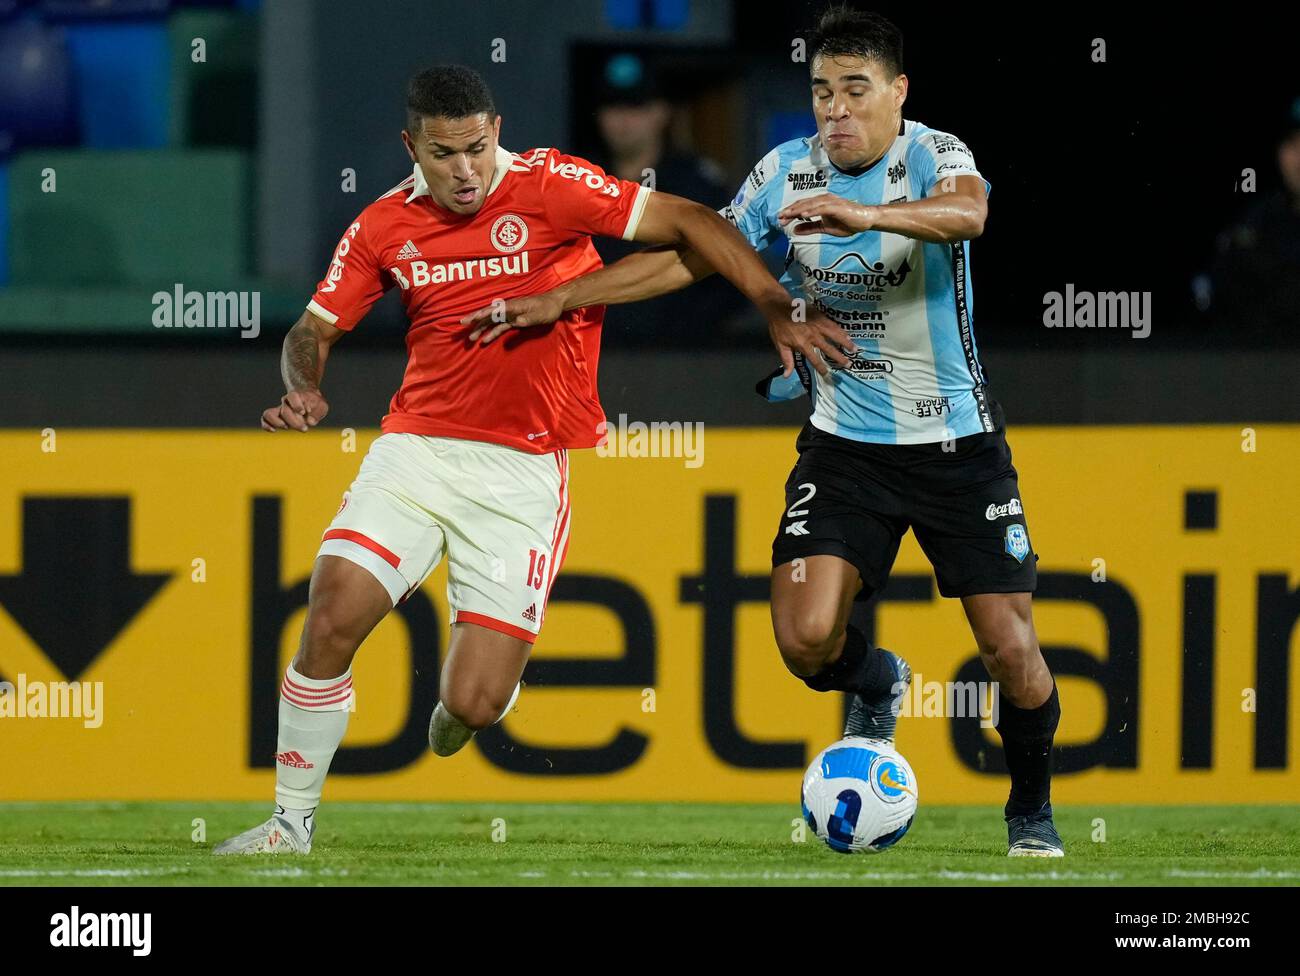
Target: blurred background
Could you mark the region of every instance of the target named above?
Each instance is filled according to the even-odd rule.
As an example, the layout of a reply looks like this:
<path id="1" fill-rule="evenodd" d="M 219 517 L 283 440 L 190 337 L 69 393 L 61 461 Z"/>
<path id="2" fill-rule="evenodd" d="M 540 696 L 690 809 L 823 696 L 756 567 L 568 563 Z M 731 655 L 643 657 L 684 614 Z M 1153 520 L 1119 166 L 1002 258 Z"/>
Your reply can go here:
<path id="1" fill-rule="evenodd" d="M 632 179 L 653 168 L 659 188 L 721 206 L 768 147 L 811 131 L 804 65 L 792 62 L 792 40 L 805 34 L 822 4 L 794 2 L 754 9 L 724 0 L 580 0 L 570 3 L 195 2 L 191 0 L 0 0 L 0 341 L 4 363 L 0 424 L 49 422 L 49 388 L 59 383 L 62 422 L 147 424 L 164 402 L 173 422 L 251 424 L 267 391 L 264 352 L 298 315 L 343 227 L 410 168 L 399 140 L 406 77 L 431 62 L 462 61 L 486 75 L 498 99 L 507 149 L 557 145 Z M 1119 12 L 935 16 L 912 5 L 881 4 L 904 32 L 911 89 L 904 115 L 965 139 L 992 188 L 989 226 L 973 251 L 977 330 L 993 383 L 1013 422 L 1213 420 L 1239 409 L 1258 420 L 1294 419 L 1297 401 L 1288 377 L 1300 344 L 1300 83 L 1289 68 L 1292 41 L 1262 20 L 1163 19 Z M 645 350 L 689 350 L 694 369 L 721 382 L 731 367 L 746 375 L 770 361 L 761 324 L 727 284 L 714 280 L 690 293 L 609 312 L 606 406 L 648 413 L 677 370 Z M 258 291 L 263 329 L 256 344 L 200 329 L 165 335 L 151 326 L 149 296 L 176 286 Z M 336 405 L 346 423 L 364 424 L 382 410 L 401 362 L 402 309 L 390 294 L 348 342 L 365 394 Z M 1152 335 L 1138 343 L 1123 330 L 1055 331 L 1042 327 L 1043 295 L 1074 288 L 1152 293 Z M 801 411 L 710 393 L 686 411 L 722 423 L 793 422 Z M 185 370 L 159 368 L 159 354 L 200 361 L 220 401 L 172 395 Z M 138 391 L 129 401 L 102 408 L 120 379 Z M 607 259 L 627 252 L 620 242 L 601 242 Z M 621 353 L 635 358 L 636 372 L 613 367 Z"/>
<path id="2" fill-rule="evenodd" d="M 240 0 L 0 0 L 0 678 L 23 669 L 71 677 L 110 667 L 114 639 L 149 623 L 146 597 L 100 584 L 121 574 L 127 526 L 111 506 L 53 512 L 40 504 L 74 495 L 130 500 L 138 571 L 171 573 L 161 601 L 190 575 L 192 560 L 229 543 L 226 600 L 172 607 L 145 639 L 140 661 L 210 640 L 215 658 L 194 657 L 196 677 L 242 672 L 226 705 L 250 716 L 228 796 L 262 796 L 274 737 L 274 660 L 265 665 L 258 642 L 291 648 L 291 620 L 320 530 L 360 458 L 253 439 L 260 411 L 281 394 L 277 354 L 341 233 L 370 201 L 410 173 L 400 140 L 406 78 L 428 64 L 463 62 L 483 73 L 502 113 L 502 145 L 514 151 L 554 145 L 661 189 L 720 206 L 775 143 L 813 132 L 805 65 L 791 58 L 824 4 L 727 0 L 495 0 L 483 3 Z M 1048 596 L 1072 601 L 1096 581 L 1130 596 L 1099 599 L 1105 622 L 1046 622 L 1084 683 L 1072 762 L 1138 768 L 1116 736 L 1135 734 L 1139 647 L 1160 655 L 1157 720 L 1147 717 L 1164 769 L 1209 769 L 1212 743 L 1255 750 L 1254 767 L 1288 770 L 1287 743 L 1297 738 L 1288 689 L 1299 567 L 1289 503 L 1294 492 L 1300 397 L 1300 82 L 1293 33 L 1265 12 L 1243 17 L 1148 14 L 1129 6 L 1032 14 L 925 5 L 873 5 L 902 28 L 910 87 L 905 117 L 958 135 L 992 185 L 985 235 L 971 246 L 976 329 L 994 395 L 1004 405 L 1034 522 L 1035 542 L 1060 573 Z M 751 391 L 775 362 L 761 324 L 725 282 L 608 313 L 600 388 L 609 417 L 681 419 L 711 425 L 722 461 L 705 465 L 696 481 L 655 467 L 655 476 L 593 475 L 589 528 L 576 528 L 567 598 L 620 606 L 626 657 L 587 675 L 593 685 L 647 684 L 666 677 L 633 651 L 678 655 L 692 722 L 729 768 L 795 769 L 803 753 L 747 751 L 750 740 L 728 724 L 744 687 L 800 695 L 777 664 L 760 605 L 736 632 L 712 617 L 699 635 L 692 587 L 707 539 L 748 564 L 745 593 L 763 588 L 765 549 L 806 401 L 772 406 Z M 383 299 L 329 360 L 330 427 L 374 430 L 405 366 L 404 317 L 394 294 Z M 1045 295 L 1066 289 L 1151 293 L 1152 331 L 1044 328 Z M 157 328 L 155 294 L 184 290 L 256 293 L 261 317 L 255 338 L 227 329 Z M 958 663 L 974 651 L 951 607 L 931 622 L 899 616 Z M 671 497 L 677 535 L 658 524 L 627 563 L 630 536 L 610 527 Z M 1246 684 L 1273 687 L 1265 724 L 1216 728 L 1206 724 L 1211 705 L 1241 719 Z M 971 740 L 928 742 L 996 795 L 1001 783 Z M 927 565 L 906 548 L 894 600 L 937 603 Z M 84 769 L 35 795 L 130 794 L 130 788 Z M 80 604 L 21 596 L 22 573 L 76 583 Z M 359 736 L 419 748 L 419 716 L 411 729 L 361 725 Z M 646 613 L 596 582 L 601 565 L 644 593 Z M 1123 677 L 1108 676 L 1063 647 L 1124 661 Z M 737 668 L 737 691 L 708 686 L 718 657 Z M 1240 768 L 1210 785 L 1211 798 L 1254 783 Z M 376 751 L 340 761 L 354 769 L 399 768 Z M 618 628 L 601 617 L 564 638 L 571 645 Z M 1119 554 L 1122 583 L 1097 580 L 1095 561 Z M 40 540 L 67 548 L 67 567 L 40 563 Z M 56 453 L 37 446 L 52 433 L 71 431 Z M 656 793 L 653 777 L 622 788 L 629 795 Z M 733 661 L 733 645 L 753 644 L 751 665 Z M 777 452 L 767 468 L 749 468 L 755 450 Z M 72 618 L 107 621 L 88 639 Z M 628 249 L 601 242 L 608 260 Z"/>

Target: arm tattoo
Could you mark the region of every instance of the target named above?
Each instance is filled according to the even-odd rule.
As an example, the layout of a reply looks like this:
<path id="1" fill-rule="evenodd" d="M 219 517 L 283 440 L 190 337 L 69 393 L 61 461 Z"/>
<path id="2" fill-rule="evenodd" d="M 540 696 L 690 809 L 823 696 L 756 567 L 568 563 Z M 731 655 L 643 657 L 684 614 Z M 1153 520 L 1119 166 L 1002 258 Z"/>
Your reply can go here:
<path id="1" fill-rule="evenodd" d="M 317 338 L 312 329 L 296 325 L 287 334 L 283 345 L 281 362 L 282 376 L 288 390 L 318 389 L 321 376 L 321 365 Z"/>

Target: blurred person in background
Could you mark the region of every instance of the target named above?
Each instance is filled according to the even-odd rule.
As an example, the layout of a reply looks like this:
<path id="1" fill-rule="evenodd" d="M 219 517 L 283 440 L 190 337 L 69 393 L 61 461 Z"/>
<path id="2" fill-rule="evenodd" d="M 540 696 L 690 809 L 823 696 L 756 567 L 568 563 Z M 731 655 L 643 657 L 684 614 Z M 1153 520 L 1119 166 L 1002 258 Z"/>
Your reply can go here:
<path id="1" fill-rule="evenodd" d="M 1220 235 L 1213 270 L 1213 295 L 1210 301 L 1211 311 L 1240 337 L 1251 337 L 1269 343 L 1289 334 L 1300 322 L 1300 97 L 1295 98 L 1284 118 L 1277 147 L 1277 163 L 1283 184 L 1245 210 L 1241 217 Z"/>
<path id="2" fill-rule="evenodd" d="M 618 54 L 607 61 L 598 91 L 596 119 L 603 144 L 603 154 L 594 159 L 609 172 L 632 183 L 647 183 L 653 174 L 654 188 L 719 209 L 729 201 L 730 193 L 722 169 L 713 161 L 673 146 L 669 133 L 673 111 L 654 72 L 635 54 Z M 725 345 L 732 330 L 722 326 L 725 321 L 742 328 L 746 307 L 738 292 L 722 279 L 710 278 L 689 292 L 671 294 L 646 302 L 609 308 L 605 322 L 606 346 L 637 345 Z M 638 250 L 635 242 L 601 238 L 595 244 L 604 262 L 610 263 Z M 755 327 L 754 336 L 761 342 L 762 331 Z"/>

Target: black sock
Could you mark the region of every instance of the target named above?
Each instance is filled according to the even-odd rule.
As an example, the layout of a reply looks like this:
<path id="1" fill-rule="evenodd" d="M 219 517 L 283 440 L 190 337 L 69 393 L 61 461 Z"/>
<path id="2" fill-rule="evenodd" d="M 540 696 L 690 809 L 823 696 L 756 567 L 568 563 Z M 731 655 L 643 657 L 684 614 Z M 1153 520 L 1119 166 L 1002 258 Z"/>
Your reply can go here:
<path id="1" fill-rule="evenodd" d="M 889 692 L 897 678 L 891 663 L 879 649 L 872 647 L 858 628 L 849 623 L 846 629 L 846 639 L 840 657 L 814 675 L 801 678 L 809 687 L 817 691 L 839 691 L 857 693 L 869 698 L 878 697 Z"/>
<path id="2" fill-rule="evenodd" d="M 1050 787 L 1053 739 L 1060 719 L 1059 697 L 1054 681 L 1051 693 L 1043 704 L 1034 709 L 1025 709 L 1014 706 L 1003 698 L 999 702 L 999 718 L 996 728 L 1002 740 L 1012 787 L 1003 814 L 1008 818 L 1036 813 L 1050 801 Z"/>

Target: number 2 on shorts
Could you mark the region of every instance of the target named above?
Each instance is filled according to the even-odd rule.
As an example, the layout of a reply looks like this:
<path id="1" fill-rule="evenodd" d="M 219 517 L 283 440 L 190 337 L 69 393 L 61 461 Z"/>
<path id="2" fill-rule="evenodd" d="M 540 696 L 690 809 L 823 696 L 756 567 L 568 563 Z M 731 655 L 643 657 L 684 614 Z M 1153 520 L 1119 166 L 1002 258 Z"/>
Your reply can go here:
<path id="1" fill-rule="evenodd" d="M 797 506 L 804 505 L 808 503 L 814 496 L 816 492 L 816 486 L 812 483 L 806 483 L 798 485 L 799 490 L 807 489 L 807 494 L 795 501 L 787 512 L 787 517 L 792 518 L 797 518 L 808 514 L 808 509 L 801 509 L 795 510 Z"/>

